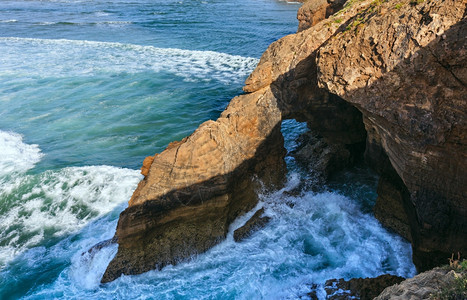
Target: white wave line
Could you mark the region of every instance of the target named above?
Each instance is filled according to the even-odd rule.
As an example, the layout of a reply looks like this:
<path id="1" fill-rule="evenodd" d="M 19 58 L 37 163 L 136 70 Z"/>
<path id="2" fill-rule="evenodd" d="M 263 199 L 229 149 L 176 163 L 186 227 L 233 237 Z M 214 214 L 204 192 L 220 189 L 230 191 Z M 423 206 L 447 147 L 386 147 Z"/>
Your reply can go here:
<path id="1" fill-rule="evenodd" d="M 45 44 L 66 44 L 86 46 L 88 45 L 93 46 L 115 47 L 120 48 L 126 48 L 143 51 L 151 50 L 152 51 L 158 51 L 169 54 L 173 55 L 190 53 L 193 54 L 206 54 L 219 55 L 232 58 L 246 60 L 252 60 L 258 62 L 259 59 L 251 57 L 247 57 L 208 50 L 204 51 L 200 50 L 191 50 L 175 48 L 163 48 L 146 45 L 130 44 L 126 43 L 83 40 L 59 39 L 48 39 L 30 38 L 8 37 L 0 37 L 0 41 L 18 41 L 37 42 Z"/>
<path id="2" fill-rule="evenodd" d="M 83 40 L 23 38 L 13 37 L 1 37 L 0 42 L 3 58 L 0 58 L 0 70 L 7 73 L 16 72 L 18 64 L 30 73 L 45 77 L 49 74 L 58 75 L 89 74 L 95 72 L 137 72 L 147 70 L 158 72 L 163 71 L 169 72 L 185 78 L 187 80 L 197 79 L 206 80 L 214 79 L 227 83 L 240 80 L 249 74 L 255 67 L 259 60 L 255 58 L 210 51 L 188 50 L 173 48 L 159 48 L 154 46 Z M 35 56 L 35 61 L 25 60 L 23 56 Z M 81 64 L 76 64 L 77 60 Z"/>

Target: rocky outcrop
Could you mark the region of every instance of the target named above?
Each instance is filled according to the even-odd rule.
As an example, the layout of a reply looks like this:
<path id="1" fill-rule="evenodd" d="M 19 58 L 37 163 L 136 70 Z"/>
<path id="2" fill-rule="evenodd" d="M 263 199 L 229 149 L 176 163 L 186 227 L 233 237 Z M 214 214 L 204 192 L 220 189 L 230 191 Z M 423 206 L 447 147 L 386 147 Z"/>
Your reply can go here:
<path id="1" fill-rule="evenodd" d="M 255 212 L 255 213 L 245 224 L 236 230 L 235 229 L 233 237 L 236 242 L 239 242 L 249 237 L 253 233 L 258 230 L 262 228 L 270 221 L 271 217 L 267 216 L 262 216 L 264 212 L 264 208 L 262 208 Z"/>
<path id="2" fill-rule="evenodd" d="M 285 173 L 283 138 L 280 129 L 281 114 L 274 96 L 268 87 L 254 93 L 234 98 L 217 121 L 206 121 L 193 134 L 179 142 L 171 143 L 166 150 L 155 156 L 146 177 L 140 182 L 129 203 L 129 207 L 121 213 L 116 232 L 119 246 L 117 255 L 110 263 L 101 282 L 111 281 L 123 274 L 137 274 L 153 269 L 176 263 L 191 256 L 205 251 L 224 239 L 230 224 L 236 217 L 252 209 L 257 203 L 255 189 L 259 179 L 268 186 L 279 185 Z"/>
<path id="3" fill-rule="evenodd" d="M 390 1 L 377 6 L 368 8 L 349 24 L 346 31 L 320 49 L 317 59 L 319 85 L 340 96 L 357 107 L 362 111 L 368 134 L 369 152 L 376 148 L 381 148 L 387 156 L 391 166 L 400 178 L 404 186 L 398 190 L 397 200 L 405 209 L 414 249 L 414 260 L 419 269 L 426 269 L 445 261 L 451 252 L 466 251 L 467 207 L 465 184 L 467 176 L 466 142 L 467 84 L 467 47 L 466 1 L 436 1 L 400 2 Z M 381 184 L 388 179 L 392 183 L 389 176 L 383 176 Z M 384 202 L 387 192 L 377 202 Z M 380 162 L 371 162 L 375 166 Z"/>
<path id="4" fill-rule="evenodd" d="M 310 0 L 305 2 L 299 9 L 297 14 L 297 18 L 299 22 L 298 31 L 305 30 L 313 26 L 341 9 L 346 1 L 347 0 Z"/>
<path id="5" fill-rule="evenodd" d="M 107 282 L 123 274 L 135 274 L 176 262 L 206 250 L 223 239 L 231 221 L 256 205 L 255 177 L 270 186 L 280 183 L 284 173 L 284 151 L 280 125 L 283 119 L 292 118 L 307 122 L 309 128 L 325 139 L 327 144 L 338 144 L 358 155 L 366 146 L 365 155 L 367 162 L 381 173 L 377 211 L 385 224 L 412 240 L 415 262 L 421 270 L 448 258 L 451 252 L 467 252 L 467 206 L 465 184 L 467 176 L 466 125 L 467 99 L 466 0 L 424 1 L 400 0 L 351 0 L 336 14 L 307 29 L 274 42 L 263 55 L 258 66 L 246 81 L 244 89 L 248 94 L 234 98 L 218 120 L 205 122 L 189 137 L 169 145 L 166 150 L 146 162 L 143 172 L 147 174 L 134 193 L 126 210 L 121 214 L 116 233 L 119 245 L 118 252 L 101 280 Z"/>
<path id="6" fill-rule="evenodd" d="M 339 279 L 335 279 L 327 280 L 325 284 L 326 299 L 333 300 L 360 299 L 363 300 L 369 300 L 373 299 L 381 293 L 386 288 L 402 282 L 404 278 L 392 275 L 387 274 L 372 278 L 354 278 L 349 280 Z"/>
<path id="7" fill-rule="evenodd" d="M 449 299 L 458 300 L 463 299 L 467 296 L 466 285 L 466 271 L 451 270 L 447 268 L 437 268 L 420 274 L 412 278 L 406 280 L 398 284 L 388 287 L 379 295 L 374 300 L 405 299 Z"/>
<path id="8" fill-rule="evenodd" d="M 381 173 L 377 210 L 384 223 L 411 240 L 414 248 L 414 262 L 421 271 L 445 261 L 451 252 L 466 252 L 467 212 L 465 185 L 467 176 L 466 141 L 467 100 L 466 85 L 466 1 L 349 1 L 342 11 L 306 30 L 286 37 L 271 45 L 262 58 L 259 65 L 246 82 L 245 91 L 253 91 L 267 83 L 276 88 L 276 97 L 281 101 L 287 101 L 303 112 L 290 110 L 291 117 L 308 121 L 311 127 L 329 140 L 333 133 L 325 123 L 317 122 L 323 114 L 316 114 L 316 106 L 327 93 L 335 94 L 361 112 L 367 133 L 366 160 Z M 325 118 L 335 121 L 336 133 L 342 132 L 339 118 L 350 114 L 340 114 L 334 119 L 329 112 Z M 395 212 L 386 215 L 384 211 Z"/>
<path id="9" fill-rule="evenodd" d="M 342 143 L 336 142 L 330 142 L 325 138 L 314 132 L 308 131 L 303 134 L 297 139 L 298 147 L 293 151 L 290 154 L 301 167 L 308 172 L 311 183 L 309 183 L 310 187 L 314 190 L 322 188 L 332 175 L 339 171 L 352 166 L 357 162 L 361 161 L 364 148 L 363 135 L 361 144 L 354 144 L 350 147 Z"/>

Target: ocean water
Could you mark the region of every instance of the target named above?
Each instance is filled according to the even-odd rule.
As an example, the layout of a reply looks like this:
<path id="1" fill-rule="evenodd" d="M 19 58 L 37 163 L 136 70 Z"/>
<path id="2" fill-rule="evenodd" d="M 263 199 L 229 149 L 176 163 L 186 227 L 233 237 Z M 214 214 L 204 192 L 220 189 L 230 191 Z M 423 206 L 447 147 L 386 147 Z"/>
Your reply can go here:
<path id="1" fill-rule="evenodd" d="M 203 121 L 217 118 L 233 96 L 240 94 L 243 82 L 256 65 L 261 54 L 271 42 L 297 29 L 296 12 L 300 4 L 273 0 L 194 1 L 124 0 L 1 0 L 0 9 L 0 299 L 282 299 L 306 298 L 312 284 L 322 285 L 327 279 L 376 276 L 385 273 L 409 277 L 415 273 L 409 244 L 381 227 L 370 212 L 375 198 L 376 176 L 364 168 L 357 168 L 343 174 L 320 193 L 304 190 L 292 197 L 288 191 L 309 179 L 288 156 L 288 184 L 280 191 L 262 191 L 260 204 L 273 219 L 266 228 L 241 243 L 234 243 L 231 232 L 246 221 L 253 211 L 235 221 L 226 240 L 207 252 L 177 265 L 135 276 L 124 276 L 104 286 L 99 283 L 106 266 L 118 250 L 115 245 L 90 253 L 86 251 L 93 245 L 113 236 L 118 218 L 141 177 L 139 170 L 144 157 L 162 151 L 168 143 L 190 134 Z M 293 150 L 296 138 L 306 125 L 286 120 L 282 125 L 288 148 Z"/>

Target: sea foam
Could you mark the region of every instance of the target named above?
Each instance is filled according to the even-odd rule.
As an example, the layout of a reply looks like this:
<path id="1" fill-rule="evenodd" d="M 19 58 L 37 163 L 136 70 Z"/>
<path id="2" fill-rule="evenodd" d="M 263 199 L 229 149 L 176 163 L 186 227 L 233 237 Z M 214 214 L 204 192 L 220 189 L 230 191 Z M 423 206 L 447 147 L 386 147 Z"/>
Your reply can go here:
<path id="1" fill-rule="evenodd" d="M 1 206 L 9 209 L 0 209 L 0 251 L 0 267 L 27 249 L 39 245 L 43 241 L 78 231 L 91 221 L 111 211 L 129 199 L 141 177 L 139 171 L 107 166 L 88 166 L 86 167 L 72 167 L 54 171 L 50 170 L 40 174 L 18 176 L 2 183 L 0 187 Z"/>
<path id="2" fill-rule="evenodd" d="M 154 270 L 137 276 L 123 276 L 111 283 L 101 286 L 100 279 L 108 263 L 116 253 L 116 246 L 101 249 L 94 253 L 83 253 L 92 243 L 87 243 L 73 256 L 71 265 L 60 274 L 59 279 L 36 295 L 46 297 L 58 292 L 66 298 L 85 297 L 124 299 L 152 295 L 162 299 L 194 298 L 199 299 L 294 299 L 306 298 L 312 284 L 318 284 L 319 299 L 325 299 L 323 284 L 327 279 L 336 278 L 369 277 L 387 273 L 406 277 L 415 275 L 415 269 L 410 260 L 410 245 L 402 239 L 388 232 L 370 215 L 362 213 L 358 203 L 353 199 L 335 192 L 312 193 L 307 191 L 292 197 L 287 191 L 297 187 L 300 182 L 300 175 L 291 174 L 287 186 L 282 190 L 262 193 L 261 200 L 254 210 L 238 219 L 233 223 L 225 240 L 207 252 L 174 266 L 168 266 L 159 271 Z M 260 206 L 271 219 L 267 226 L 240 243 L 234 242 L 232 232 L 247 221 Z M 87 238 L 85 232 L 81 243 Z"/>
<path id="3" fill-rule="evenodd" d="M 35 164 L 38 163 L 43 155 L 38 145 L 34 144 L 30 145 L 23 142 L 23 136 L 13 132 L 0 131 L 0 178 L 4 177 L 4 176 L 15 172 L 22 173 L 34 167 Z"/>
<path id="4" fill-rule="evenodd" d="M 0 39 L 0 50 L 2 54 L 0 61 L 0 75 L 17 76 L 55 77 L 93 75 L 100 73 L 134 73 L 148 71 L 157 72 L 169 72 L 190 81 L 195 80 L 217 80 L 227 84 L 233 82 L 238 82 L 246 77 L 258 63 L 259 59 L 210 51 L 199 51 L 157 47 L 129 44 L 80 40 L 52 39 L 42 39 L 7 37 Z M 34 60 L 27 59 L 34 56 Z"/>

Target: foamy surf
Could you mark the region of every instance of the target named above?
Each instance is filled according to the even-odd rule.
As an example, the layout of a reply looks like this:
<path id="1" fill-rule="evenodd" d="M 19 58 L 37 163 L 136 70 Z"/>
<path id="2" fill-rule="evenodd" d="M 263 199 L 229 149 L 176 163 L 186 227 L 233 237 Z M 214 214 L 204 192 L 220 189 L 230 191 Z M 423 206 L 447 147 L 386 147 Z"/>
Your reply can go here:
<path id="1" fill-rule="evenodd" d="M 244 79 L 254 68 L 258 64 L 258 59 L 210 51 L 200 51 L 154 47 L 131 44 L 78 40 L 56 39 L 42 39 L 7 37 L 0 39 L 0 50 L 2 54 L 0 61 L 0 75 L 17 76 L 60 77 L 67 76 L 94 75 L 98 73 L 134 73 L 146 71 L 159 72 L 168 72 L 189 80 L 216 80 L 226 83 L 237 82 Z M 29 60 L 25 57 L 34 57 L 34 60 Z M 21 68 L 16 67 L 21 64 Z"/>
<path id="2" fill-rule="evenodd" d="M 104 215 L 129 199 L 141 177 L 139 171 L 108 166 L 69 167 L 56 171 L 49 171 L 36 175 L 22 175 L 1 184 L 0 189 L 1 206 L 9 209 L 0 209 L 0 266 L 4 266 L 9 261 L 29 248 L 40 245 L 42 241 L 65 235 L 79 230 L 91 221 Z"/>
<path id="3" fill-rule="evenodd" d="M 38 145 L 34 144 L 30 145 L 23 142 L 23 136 L 17 133 L 11 132 L 0 131 L 0 179 L 6 175 L 17 172 L 18 173 L 23 173 L 32 168 L 38 163 L 43 155 Z"/>
<path id="4" fill-rule="evenodd" d="M 286 191 L 297 187 L 300 177 L 293 173 L 286 187 L 279 191 L 262 194 L 260 202 L 254 210 L 233 222 L 226 240 L 207 252 L 175 266 L 169 266 L 159 271 L 152 271 L 136 276 L 123 276 L 110 284 L 100 285 L 100 279 L 108 263 L 116 253 L 116 245 L 104 248 L 92 254 L 85 252 L 92 243 L 86 242 L 87 234 L 83 234 L 79 251 L 73 255 L 72 264 L 60 274 L 59 279 L 35 296 L 47 297 L 59 293 L 66 298 L 93 296 L 97 298 L 115 298 L 120 299 L 158 295 L 165 299 L 189 298 L 204 299 L 298 299 L 305 296 L 312 284 L 318 284 L 320 298 L 324 299 L 323 283 L 330 278 L 372 277 L 387 273 L 407 277 L 415 274 L 415 269 L 410 260 L 410 245 L 399 237 L 388 232 L 370 215 L 362 213 L 358 203 L 353 199 L 335 192 L 314 193 L 305 191 L 299 196 L 289 196 Z M 232 232 L 246 221 L 260 207 L 265 207 L 265 214 L 272 218 L 267 226 L 240 243 L 233 242 Z M 109 237 L 114 228 L 108 225 Z"/>
<path id="5" fill-rule="evenodd" d="M 180 299 L 254 299 L 301 298 L 309 289 L 309 284 L 340 276 L 353 276 L 343 270 L 347 260 L 334 257 L 338 243 L 319 255 L 309 246 L 309 220 L 295 220 L 301 213 L 280 204 L 280 196 L 312 214 L 311 206 L 336 198 L 344 203 L 358 199 L 331 192 L 318 201 L 304 190 L 302 199 L 288 199 L 282 192 L 266 193 L 260 203 L 273 218 L 267 227 L 240 243 L 233 242 L 232 231 L 243 224 L 253 212 L 239 218 L 225 240 L 210 251 L 177 265 L 135 276 L 124 276 L 112 283 L 101 285 L 100 278 L 116 250 L 116 244 L 91 254 L 87 252 L 92 246 L 114 235 L 119 213 L 125 208 L 131 192 L 124 196 L 115 195 L 115 202 L 100 195 L 109 193 L 101 184 L 99 176 L 117 191 L 127 181 L 125 176 L 117 180 L 108 178 L 105 171 L 99 173 L 99 166 L 106 165 L 139 168 L 143 157 L 163 150 L 169 142 L 183 138 L 205 120 L 216 118 L 231 98 L 241 92 L 242 81 L 256 65 L 257 59 L 271 42 L 297 30 L 296 5 L 277 1 L 215 1 L 205 5 L 204 1 L 168 1 L 49 0 L 45 1 L 0 1 L 3 20 L 19 20 L 11 23 L 1 23 L 3 36 L 0 42 L 0 128 L 18 128 L 24 136 L 22 143 L 37 144 L 45 154 L 33 169 L 5 176 L 8 180 L 0 197 L 0 215 L 9 226 L 0 227 L 0 233 L 9 230 L 10 238 L 1 240 L 0 257 L 8 258 L 7 265 L 0 267 L 0 299 L 131 299 L 135 298 Z M 386 254 L 376 248 L 370 261 L 380 270 L 395 267 L 394 272 L 404 274 L 410 261 L 407 244 L 401 243 L 402 249 L 397 259 L 381 268 L 378 263 Z M 321 204 L 323 217 L 334 216 L 344 225 L 350 218 L 328 213 L 329 206 Z M 75 167 L 93 164 L 97 169 L 92 176 Z M 374 243 L 363 234 L 360 240 L 371 246 L 381 242 L 381 235 L 376 234 Z M 348 225 L 349 229 L 341 230 L 357 237 L 360 226 Z M 339 265 L 319 264 L 331 256 Z M 316 245 L 333 243 L 317 235 Z M 361 256 L 353 255 L 354 259 L 346 264 L 353 267 Z M 292 127 L 285 137 L 294 135 L 299 128 Z M 136 171 L 128 170 L 130 179 L 138 176 Z M 363 261 L 361 273 L 368 273 Z M 198 49 L 215 51 L 191 51 L 182 49 Z M 11 206 L 12 219 L 6 219 Z M 81 175 L 88 181 L 74 180 Z M 14 228 L 15 219 L 20 219 L 18 227 Z M 297 183 L 306 179 L 295 176 Z M 346 238 L 342 245 L 352 245 Z M 322 225 L 334 222 L 331 218 Z"/>

